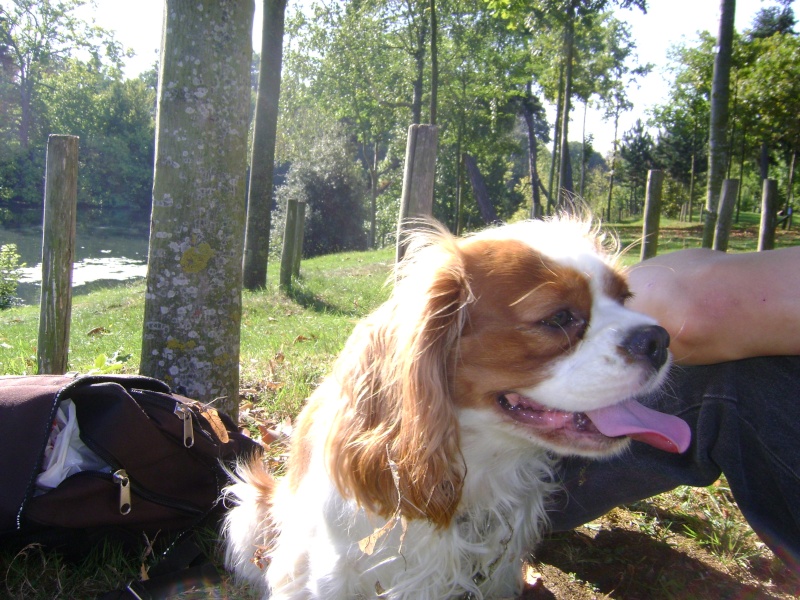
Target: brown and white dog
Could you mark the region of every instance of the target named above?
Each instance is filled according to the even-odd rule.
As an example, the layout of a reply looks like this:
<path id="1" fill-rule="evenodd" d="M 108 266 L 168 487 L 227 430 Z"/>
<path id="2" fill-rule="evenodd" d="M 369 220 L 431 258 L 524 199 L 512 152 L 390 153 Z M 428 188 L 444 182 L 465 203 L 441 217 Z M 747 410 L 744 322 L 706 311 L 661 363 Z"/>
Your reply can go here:
<path id="1" fill-rule="evenodd" d="M 667 333 L 650 318 L 625 308 L 630 290 L 593 226 L 565 218 L 505 225 L 458 240 L 442 230 L 420 234 L 399 268 L 392 297 L 356 327 L 329 376 L 314 393 L 296 423 L 286 477 L 276 481 L 259 462 L 239 467 L 237 481 L 226 492 L 236 503 L 226 520 L 226 557 L 228 566 L 272 599 L 385 599 L 509 598 L 523 590 L 522 565 L 546 524 L 545 501 L 556 485 L 551 480 L 556 455 L 608 456 L 624 450 L 632 437 L 669 451 L 685 451 L 691 434 L 683 421 L 642 407 L 632 399 L 661 385 L 669 361 Z"/>

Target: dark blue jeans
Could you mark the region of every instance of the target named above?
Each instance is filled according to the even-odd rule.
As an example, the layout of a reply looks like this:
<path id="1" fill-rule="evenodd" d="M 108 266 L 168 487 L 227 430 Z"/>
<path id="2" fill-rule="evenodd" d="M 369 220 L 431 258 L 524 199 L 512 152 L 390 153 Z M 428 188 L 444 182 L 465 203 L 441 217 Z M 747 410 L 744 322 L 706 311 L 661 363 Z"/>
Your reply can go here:
<path id="1" fill-rule="evenodd" d="M 555 498 L 550 515 L 554 530 L 567 530 L 596 518 L 616 506 L 649 497 L 672 489 L 679 485 L 708 486 L 724 473 L 741 511 L 755 532 L 793 571 L 800 572 L 800 356 L 749 359 L 709 366 L 673 369 L 669 381 L 662 391 L 642 402 L 656 409 L 678 415 L 688 422 L 693 432 L 692 444 L 686 453 L 679 455 L 663 452 L 633 441 L 630 452 L 611 460 L 597 461 L 575 458 L 564 461 L 561 472 L 566 494 Z"/>

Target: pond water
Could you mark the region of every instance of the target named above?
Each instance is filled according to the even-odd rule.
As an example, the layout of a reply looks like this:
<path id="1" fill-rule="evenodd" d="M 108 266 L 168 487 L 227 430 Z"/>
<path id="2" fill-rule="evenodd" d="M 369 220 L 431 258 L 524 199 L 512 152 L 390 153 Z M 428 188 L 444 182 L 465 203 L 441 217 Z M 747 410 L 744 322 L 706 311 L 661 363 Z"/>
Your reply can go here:
<path id="1" fill-rule="evenodd" d="M 73 271 L 73 293 L 85 293 L 94 289 L 116 283 L 146 277 L 148 240 L 148 223 L 131 221 L 127 226 L 98 225 L 85 218 L 82 222 L 79 210 L 76 238 L 75 261 Z M 25 304 L 35 304 L 39 302 L 42 271 L 41 259 L 42 226 L 8 227 L 0 226 L 0 244 L 16 244 L 24 266 L 17 293 Z"/>

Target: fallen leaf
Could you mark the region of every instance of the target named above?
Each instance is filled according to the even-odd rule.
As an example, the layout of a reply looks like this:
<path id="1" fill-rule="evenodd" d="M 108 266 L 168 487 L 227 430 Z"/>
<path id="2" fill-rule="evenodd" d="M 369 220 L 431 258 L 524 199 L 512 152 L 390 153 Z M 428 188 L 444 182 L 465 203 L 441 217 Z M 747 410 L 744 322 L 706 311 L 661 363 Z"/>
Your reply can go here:
<path id="1" fill-rule="evenodd" d="M 386 522 L 383 526 L 373 531 L 373 533 L 359 541 L 358 545 L 360 549 L 364 554 L 371 555 L 374 553 L 377 544 L 392 531 L 399 519 L 398 516 Z"/>
<path id="2" fill-rule="evenodd" d="M 264 425 L 258 425 L 258 429 L 260 433 L 261 437 L 262 443 L 266 444 L 270 444 L 275 442 L 279 440 L 281 436 L 278 432 Z"/>

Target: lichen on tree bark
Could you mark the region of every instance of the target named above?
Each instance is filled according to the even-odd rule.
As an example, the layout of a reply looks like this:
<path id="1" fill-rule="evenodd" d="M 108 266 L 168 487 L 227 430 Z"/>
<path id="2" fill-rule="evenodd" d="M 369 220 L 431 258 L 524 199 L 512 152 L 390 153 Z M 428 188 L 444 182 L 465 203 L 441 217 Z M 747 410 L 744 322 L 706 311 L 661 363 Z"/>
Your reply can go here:
<path id="1" fill-rule="evenodd" d="M 159 80 L 155 169 L 141 364 L 141 373 L 160 378 L 182 392 L 205 402 L 217 400 L 217 407 L 234 416 L 238 407 L 238 371 L 241 310 L 241 270 L 245 214 L 245 183 L 250 90 L 251 36 L 254 0 L 166 0 Z"/>

